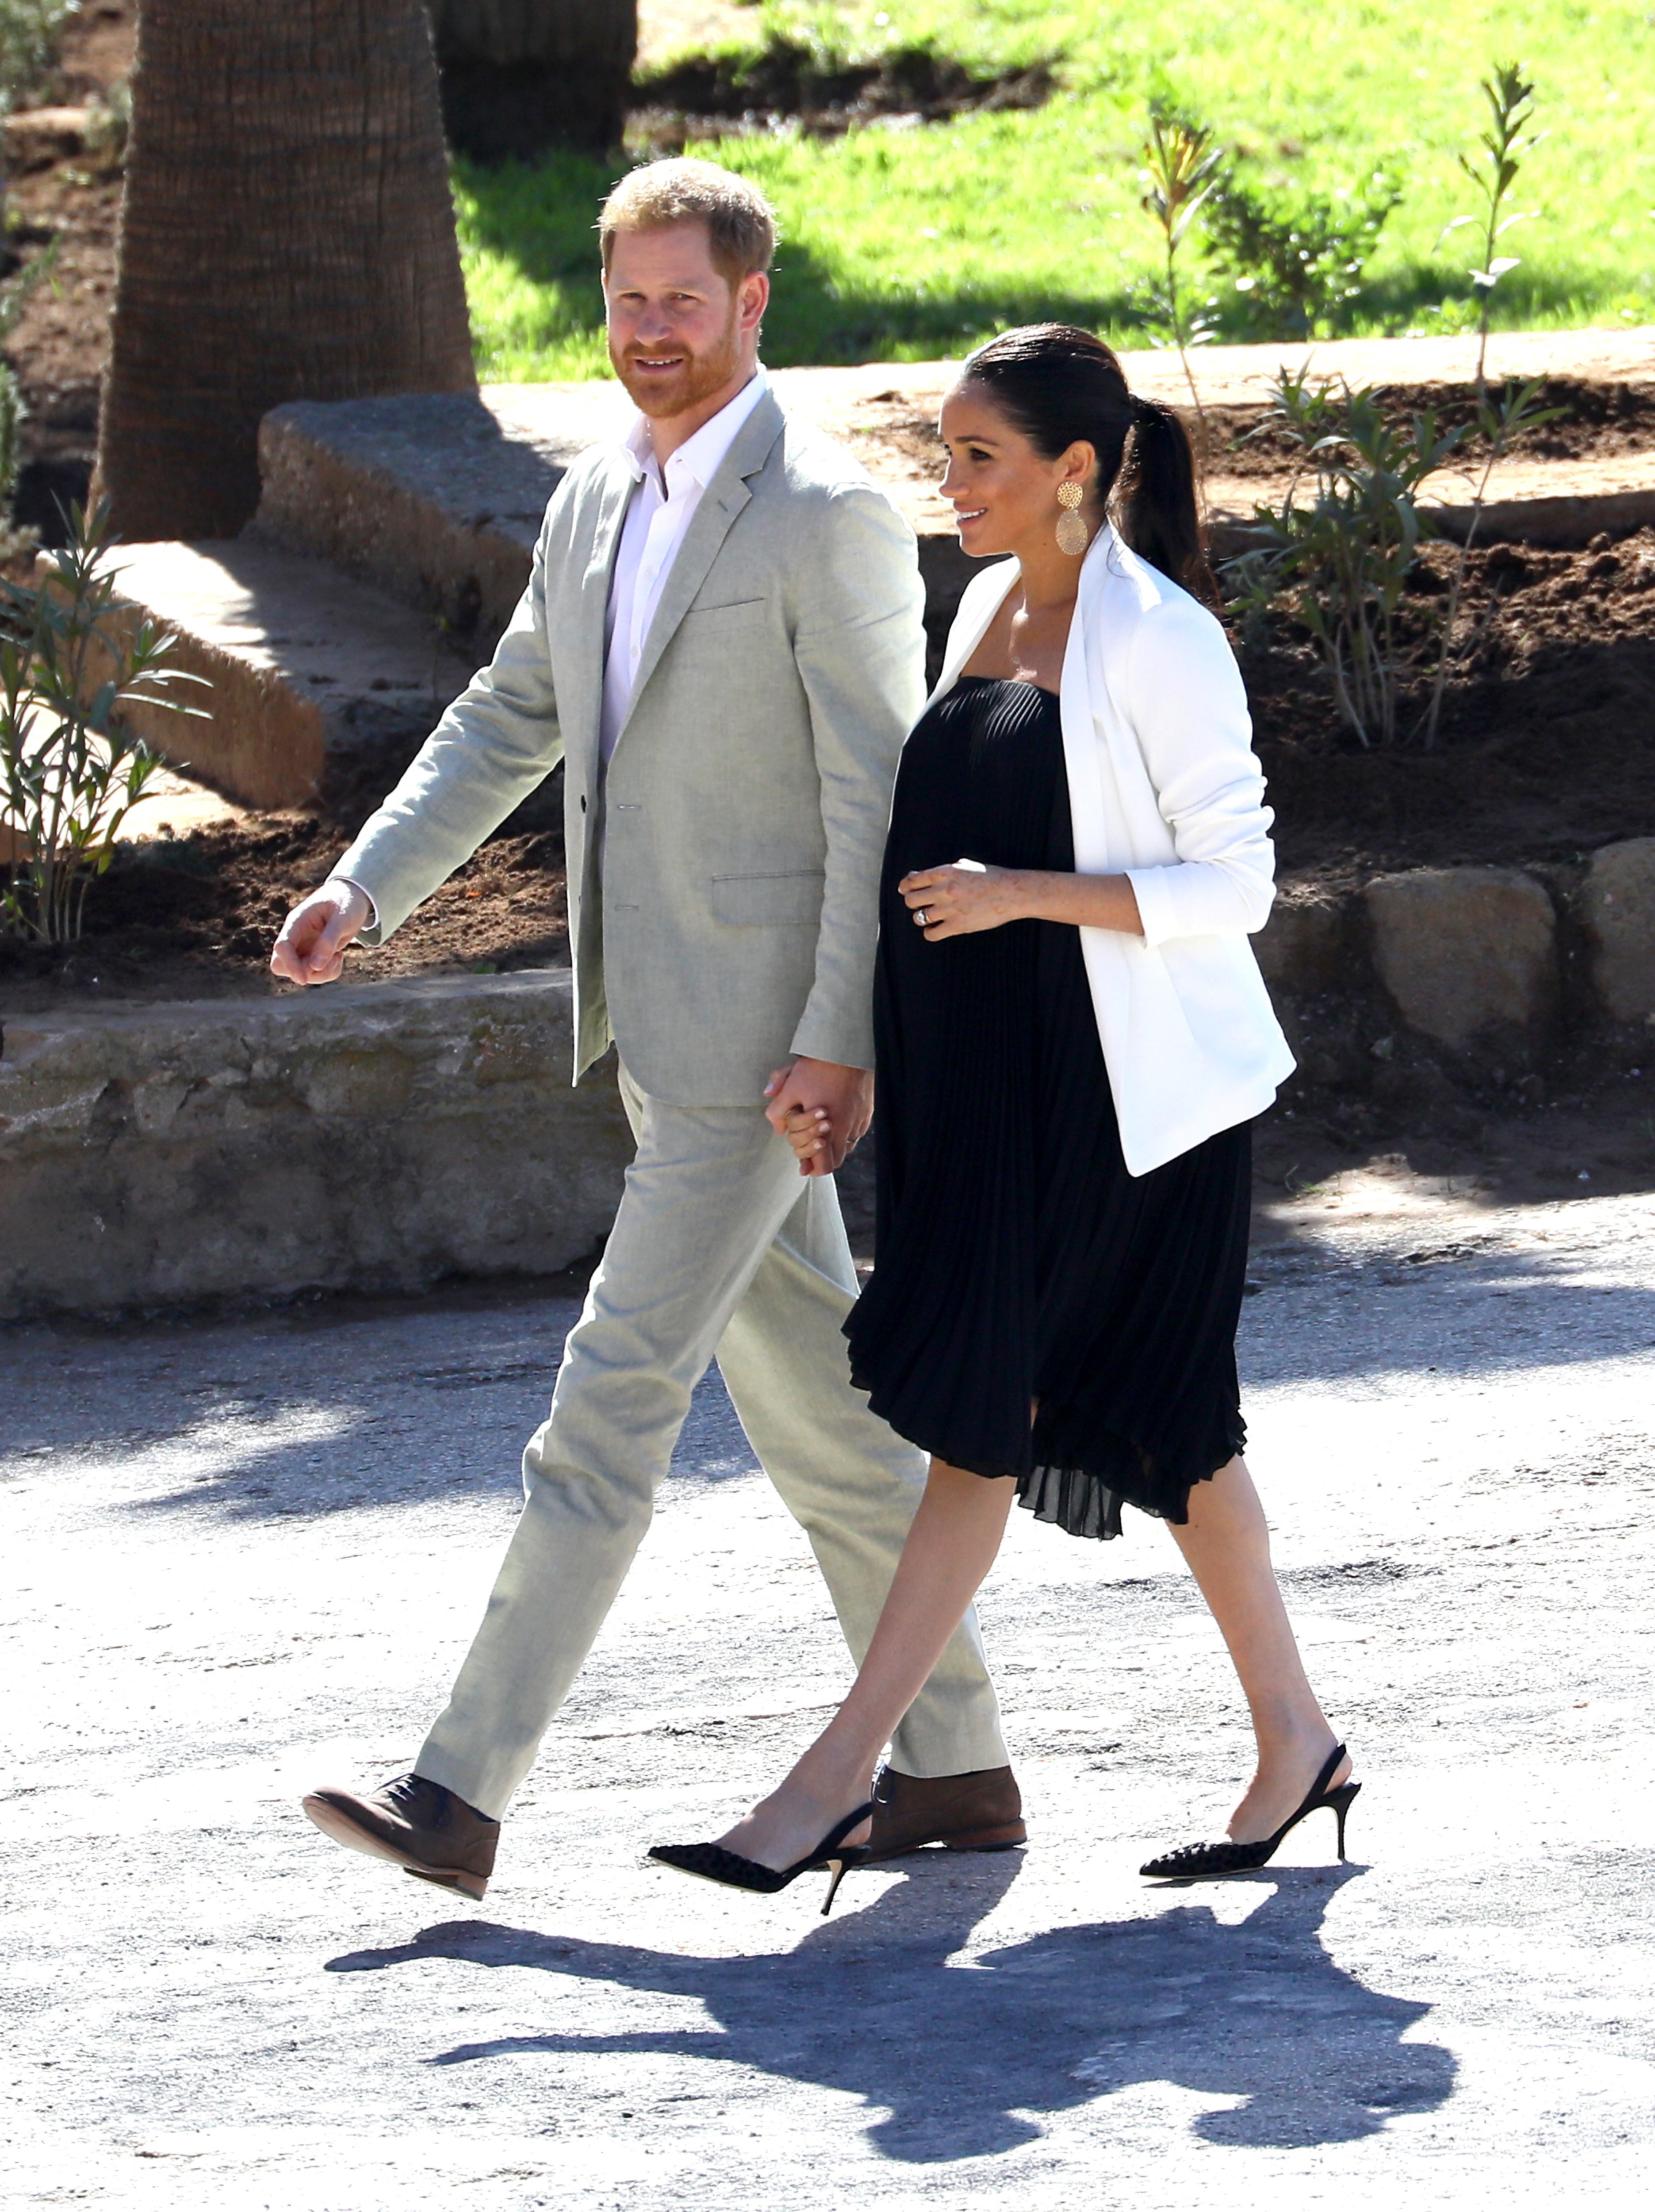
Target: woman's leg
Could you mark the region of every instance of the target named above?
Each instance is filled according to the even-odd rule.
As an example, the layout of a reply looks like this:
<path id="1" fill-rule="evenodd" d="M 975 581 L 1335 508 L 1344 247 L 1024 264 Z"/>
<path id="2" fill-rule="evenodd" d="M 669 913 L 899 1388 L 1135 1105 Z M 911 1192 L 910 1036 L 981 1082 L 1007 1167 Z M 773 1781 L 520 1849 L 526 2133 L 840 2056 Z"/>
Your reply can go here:
<path id="1" fill-rule="evenodd" d="M 726 1848 L 779 1870 L 803 1857 L 837 1820 L 868 1797 L 877 1759 L 933 1669 L 998 1551 L 1015 1486 L 1013 1480 L 982 1478 L 932 1459 L 924 1496 L 902 1551 L 890 1590 L 857 1678 L 834 1717 L 773 1794 L 719 1840 Z"/>
<path id="2" fill-rule="evenodd" d="M 1256 1841 L 1273 1832 L 1302 1801 L 1337 1741 L 1308 1682 L 1271 1564 L 1268 1529 L 1260 1502 L 1245 1463 L 1238 1457 L 1191 1491 L 1187 1523 L 1171 1528 L 1226 1641 L 1250 1709 L 1258 1743 L 1258 1770 L 1228 1826 L 1235 1841 Z M 1342 1782 L 1351 1771 L 1347 1759 L 1333 1779 Z"/>

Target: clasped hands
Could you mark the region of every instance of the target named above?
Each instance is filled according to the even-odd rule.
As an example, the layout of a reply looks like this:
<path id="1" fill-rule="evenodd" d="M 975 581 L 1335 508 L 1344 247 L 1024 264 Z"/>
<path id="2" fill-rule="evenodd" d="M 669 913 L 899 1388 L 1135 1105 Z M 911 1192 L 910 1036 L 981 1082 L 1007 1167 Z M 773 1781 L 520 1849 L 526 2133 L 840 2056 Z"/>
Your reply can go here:
<path id="1" fill-rule="evenodd" d="M 766 1089 L 767 1118 L 794 1148 L 803 1176 L 832 1174 L 867 1131 L 872 1117 L 872 1077 L 867 1072 L 802 1057 L 774 1073 Z M 1014 872 L 963 859 L 951 866 L 917 872 L 903 878 L 897 888 L 929 941 L 997 927 L 1025 910 L 1013 900 Z"/>

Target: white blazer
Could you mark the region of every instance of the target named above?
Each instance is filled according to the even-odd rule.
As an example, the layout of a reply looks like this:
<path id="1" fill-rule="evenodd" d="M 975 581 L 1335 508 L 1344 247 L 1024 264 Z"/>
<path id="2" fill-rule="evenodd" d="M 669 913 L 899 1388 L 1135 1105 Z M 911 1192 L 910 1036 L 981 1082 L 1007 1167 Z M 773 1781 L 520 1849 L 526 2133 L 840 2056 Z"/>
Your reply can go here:
<path id="1" fill-rule="evenodd" d="M 1104 526 L 1086 555 L 1061 676 L 1060 708 L 1077 872 L 1128 876 L 1137 900 L 1143 937 L 1087 926 L 1079 931 L 1127 1170 L 1140 1176 L 1218 1132 L 1261 1113 L 1294 1066 L 1247 939 L 1264 926 L 1274 898 L 1274 854 L 1244 687 L 1222 626 L 1195 599 L 1126 547 L 1112 526 Z M 936 700 L 954 686 L 1019 574 L 1015 558 L 976 575 L 967 588 L 950 631 Z"/>

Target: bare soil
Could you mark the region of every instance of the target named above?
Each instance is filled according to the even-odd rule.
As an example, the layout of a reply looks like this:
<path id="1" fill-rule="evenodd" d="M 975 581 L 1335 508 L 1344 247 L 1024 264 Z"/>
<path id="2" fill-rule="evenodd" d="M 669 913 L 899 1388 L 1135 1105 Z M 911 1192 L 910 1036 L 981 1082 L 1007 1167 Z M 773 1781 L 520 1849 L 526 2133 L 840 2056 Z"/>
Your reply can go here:
<path id="1" fill-rule="evenodd" d="M 91 892 L 84 937 L 59 949 L 0 937 L 0 1011 L 16 1012 L 86 1001 L 209 998 L 275 990 L 268 966 L 271 942 L 290 906 L 324 878 L 342 848 L 338 826 L 311 815 L 255 816 L 243 824 L 120 847 L 109 874 Z M 429 973 L 487 973 L 568 963 L 561 839 L 560 835 L 503 835 L 488 844 L 412 917 L 383 951 L 358 956 L 375 977 Z"/>
<path id="2" fill-rule="evenodd" d="M 1451 685 L 1440 744 L 1364 750 L 1337 722 L 1330 689 L 1306 640 L 1285 637 L 1242 654 L 1276 820 L 1280 866 L 1289 882 L 1346 889 L 1391 867 L 1476 863 L 1577 866 L 1596 846 L 1655 830 L 1655 532 L 1574 553 L 1499 545 L 1472 555 L 1462 641 L 1470 647 Z M 307 815 L 265 817 L 126 848 L 89 900 L 86 939 L 65 954 L 0 939 L 0 1004 L 13 1006 L 81 993 L 191 997 L 262 988 L 270 937 L 290 904 L 324 874 L 344 840 L 342 825 Z M 529 835 L 510 824 L 373 959 L 376 974 L 535 966 L 567 958 L 561 841 L 555 829 Z M 1418 579 L 1422 609 L 1443 589 L 1452 549 L 1434 547 Z M 1403 720 L 1405 731 L 1422 703 L 1417 692 Z"/>
<path id="3" fill-rule="evenodd" d="M 1461 644 L 1470 647 L 1452 678 L 1439 744 L 1428 752 L 1406 737 L 1396 749 L 1364 750 L 1336 720 L 1328 685 L 1306 638 L 1243 656 L 1276 824 L 1279 860 L 1285 873 L 1346 885 L 1389 868 L 1422 865 L 1577 863 L 1599 844 L 1655 832 L 1655 532 L 1645 532 L 1612 545 L 1605 537 L 1578 553 L 1500 544 L 1471 555 Z M 1453 549 L 1433 547 L 1416 580 L 1422 601 L 1445 590 Z M 1420 684 L 1402 720 L 1406 734 L 1424 707 Z"/>
<path id="4" fill-rule="evenodd" d="M 77 159 L 11 174 L 5 187 L 13 246 L 21 264 L 57 246 L 52 276 L 32 296 L 6 349 L 21 384 L 27 416 L 22 428 L 23 464 L 15 505 L 17 520 L 37 529 L 46 544 L 61 540 L 58 502 L 84 498 L 95 456 L 99 397 L 108 356 L 121 186 L 118 167 Z M 91 0 L 66 26 L 55 100 L 75 106 L 108 97 L 130 74 L 136 34 L 136 0 Z"/>
<path id="5" fill-rule="evenodd" d="M 1515 460 L 1582 463 L 1611 462 L 1633 455 L 1646 456 L 1655 445 L 1655 383 L 1610 383 L 1583 377 L 1560 376 L 1543 380 L 1537 404 L 1557 411 L 1557 418 L 1524 434 L 1507 450 Z M 1209 475 L 1230 482 L 1278 485 L 1300 459 L 1286 434 L 1265 424 L 1263 406 L 1209 405 L 1205 410 Z M 945 461 L 932 414 L 917 412 L 911 401 L 896 392 L 863 400 L 858 410 L 857 441 L 864 458 L 882 453 L 923 474 L 941 474 Z M 1433 414 L 1440 430 L 1460 428 L 1465 433 L 1450 465 L 1474 470 L 1486 455 L 1487 442 L 1476 427 L 1476 404 L 1474 391 L 1397 385 L 1385 387 L 1388 398 L 1400 411 Z M 1490 495 L 1500 497 L 1500 478 L 1495 476 Z"/>

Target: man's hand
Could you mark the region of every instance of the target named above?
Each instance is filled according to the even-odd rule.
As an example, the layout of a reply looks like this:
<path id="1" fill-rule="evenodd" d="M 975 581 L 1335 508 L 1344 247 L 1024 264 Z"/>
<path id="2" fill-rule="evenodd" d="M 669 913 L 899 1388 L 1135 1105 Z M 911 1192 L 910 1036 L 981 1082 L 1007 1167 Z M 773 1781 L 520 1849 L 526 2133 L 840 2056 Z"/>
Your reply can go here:
<path id="1" fill-rule="evenodd" d="M 342 972 L 346 948 L 368 921 L 372 908 L 365 894 L 355 884 L 330 878 L 303 900 L 289 914 L 276 941 L 270 963 L 273 974 L 299 984 L 319 984 L 336 980 Z"/>
<path id="2" fill-rule="evenodd" d="M 800 1156 L 800 1174 L 806 1176 L 828 1175 L 838 1169 L 870 1127 L 873 1112 L 874 1079 L 870 1071 L 802 1056 L 775 1072 L 766 1088 L 767 1117 L 778 1133 L 788 1138 Z"/>

